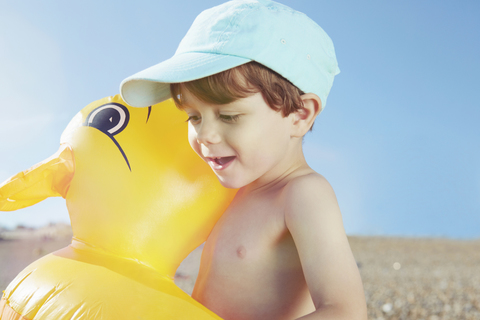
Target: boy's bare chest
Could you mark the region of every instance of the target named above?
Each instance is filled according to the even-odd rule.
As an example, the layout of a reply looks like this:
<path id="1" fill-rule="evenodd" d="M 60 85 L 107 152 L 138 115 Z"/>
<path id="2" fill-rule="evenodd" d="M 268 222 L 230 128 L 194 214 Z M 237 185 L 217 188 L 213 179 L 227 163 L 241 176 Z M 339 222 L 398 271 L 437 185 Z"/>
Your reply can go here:
<path id="1" fill-rule="evenodd" d="M 258 314 L 268 314 L 273 315 L 275 319 L 292 318 L 305 314 L 314 310 L 305 281 L 297 251 L 293 240 L 285 224 L 284 219 L 283 203 L 276 198 L 268 201 L 241 201 L 239 205 L 232 205 L 217 223 L 204 246 L 200 269 L 194 291 L 192 296 L 205 305 L 209 306 L 226 318 L 242 318 L 239 314 L 244 314 L 244 318 L 258 318 Z M 279 288 L 290 288 L 287 290 L 279 290 Z M 281 306 L 287 306 L 287 310 Z"/>
<path id="2" fill-rule="evenodd" d="M 292 319 L 313 311 L 314 307 L 304 277 L 302 267 L 294 241 L 286 225 L 284 214 L 285 205 L 280 192 L 270 197 L 266 196 L 250 199 L 235 199 L 228 209 L 216 224 L 204 246 L 199 273 L 192 296 L 197 300 L 225 318 L 250 319 L 266 318 L 258 316 L 268 314 L 271 319 Z"/>
<path id="3" fill-rule="evenodd" d="M 237 270 L 244 272 L 253 267 L 256 271 L 278 267 L 278 259 L 291 261 L 296 260 L 297 254 L 294 243 L 285 225 L 283 207 L 280 199 L 274 198 L 267 201 L 256 201 L 255 199 L 231 206 L 215 226 L 204 247 L 204 259 L 209 261 L 211 267 L 222 273 L 222 270 Z"/>

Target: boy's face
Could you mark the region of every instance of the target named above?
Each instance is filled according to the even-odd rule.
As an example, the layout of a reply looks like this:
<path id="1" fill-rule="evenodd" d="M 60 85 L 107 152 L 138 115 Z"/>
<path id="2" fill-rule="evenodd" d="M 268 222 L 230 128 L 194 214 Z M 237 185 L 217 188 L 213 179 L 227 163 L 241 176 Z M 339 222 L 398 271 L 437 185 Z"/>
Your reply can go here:
<path id="1" fill-rule="evenodd" d="M 281 113 L 273 110 L 266 104 L 261 93 L 257 93 L 249 97 L 240 99 L 226 105 L 214 105 L 199 100 L 187 90 L 183 90 L 184 111 L 189 115 L 188 135 L 190 144 L 197 154 L 210 165 L 223 186 L 230 188 L 239 188 L 258 180 L 259 183 L 271 181 L 285 172 L 284 161 L 289 149 L 291 125 L 293 113 L 287 117 L 283 117 Z"/>

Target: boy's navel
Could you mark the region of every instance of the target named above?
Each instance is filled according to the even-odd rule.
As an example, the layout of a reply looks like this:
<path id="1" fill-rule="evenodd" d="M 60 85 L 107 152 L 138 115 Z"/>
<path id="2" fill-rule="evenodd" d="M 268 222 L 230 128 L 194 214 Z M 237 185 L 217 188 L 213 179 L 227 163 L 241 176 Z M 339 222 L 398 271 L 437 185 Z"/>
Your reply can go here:
<path id="1" fill-rule="evenodd" d="M 237 250 L 236 253 L 237 251 L 237 256 L 242 259 L 246 256 L 246 250 L 244 246 L 240 246 L 240 248 L 239 246 Z"/>

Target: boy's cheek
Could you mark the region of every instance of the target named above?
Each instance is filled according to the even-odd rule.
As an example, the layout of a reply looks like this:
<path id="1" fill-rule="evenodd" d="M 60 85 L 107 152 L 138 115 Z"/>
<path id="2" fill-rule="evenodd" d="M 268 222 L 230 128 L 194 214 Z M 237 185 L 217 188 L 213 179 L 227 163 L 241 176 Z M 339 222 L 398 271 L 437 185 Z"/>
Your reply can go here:
<path id="1" fill-rule="evenodd" d="M 189 143 L 192 149 L 203 159 L 201 151 L 201 147 L 197 141 L 196 137 L 192 137 L 192 139 L 189 133 Z"/>
<path id="2" fill-rule="evenodd" d="M 188 134 L 188 140 L 191 147 L 195 150 L 195 145 L 199 145 L 198 144 L 196 137 L 197 137 L 196 133 L 192 128 L 191 130 L 190 125 L 189 123 Z"/>
<path id="3" fill-rule="evenodd" d="M 203 159 L 203 156 L 201 150 L 201 146 L 198 142 L 197 138 L 197 134 L 191 123 L 189 123 L 188 132 L 188 140 L 191 147 L 197 154 L 198 155 Z"/>

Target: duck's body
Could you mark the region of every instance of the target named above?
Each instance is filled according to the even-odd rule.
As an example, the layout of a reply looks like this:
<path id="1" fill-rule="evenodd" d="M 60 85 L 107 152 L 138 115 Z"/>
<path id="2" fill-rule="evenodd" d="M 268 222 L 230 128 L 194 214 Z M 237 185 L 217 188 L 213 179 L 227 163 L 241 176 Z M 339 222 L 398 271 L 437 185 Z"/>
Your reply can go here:
<path id="1" fill-rule="evenodd" d="M 20 273 L 6 289 L 0 303 L 0 320 L 28 319 L 219 319 L 216 315 L 194 300 L 174 284 L 173 277 L 179 264 L 190 252 L 204 241 L 235 193 L 221 187 L 213 173 L 193 152 L 187 142 L 187 131 L 183 114 L 174 107 L 171 100 L 151 108 L 137 109 L 128 106 L 117 96 L 96 101 L 83 109 L 71 122 L 61 137 L 62 148 L 55 155 L 40 164 L 13 177 L 0 186 L 0 210 L 15 210 L 38 202 L 50 196 L 62 196 L 66 199 L 73 230 L 73 239 L 71 245 L 37 260 Z"/>
<path id="2" fill-rule="evenodd" d="M 40 320 L 63 319 L 188 319 L 211 320 L 220 318 L 197 302 L 175 285 L 172 279 L 164 276 L 155 271 L 136 262 L 121 259 L 76 248 L 74 240 L 72 245 L 37 260 L 21 272 L 8 287 L 0 303 L 0 319 L 31 319 Z"/>

